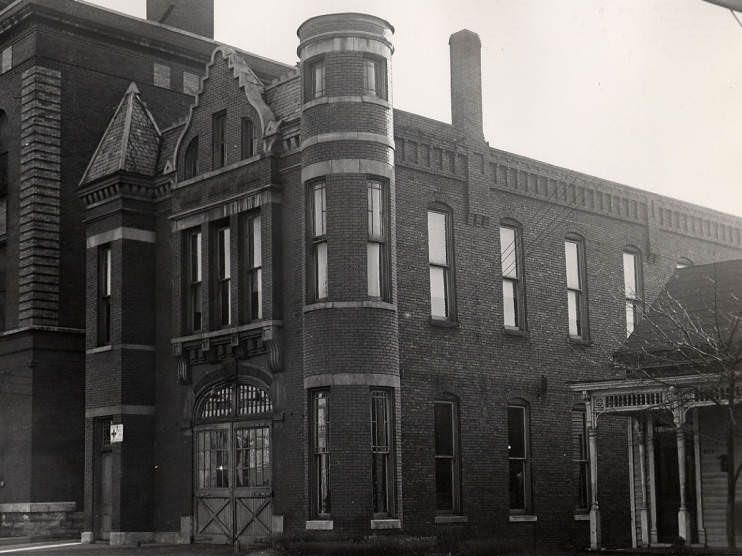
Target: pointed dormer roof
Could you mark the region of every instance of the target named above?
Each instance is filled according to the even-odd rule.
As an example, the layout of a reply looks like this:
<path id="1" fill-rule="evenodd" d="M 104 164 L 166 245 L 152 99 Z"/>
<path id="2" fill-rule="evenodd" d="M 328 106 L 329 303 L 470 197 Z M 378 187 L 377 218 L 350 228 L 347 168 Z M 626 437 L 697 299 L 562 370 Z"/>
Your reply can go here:
<path id="1" fill-rule="evenodd" d="M 118 106 L 80 182 L 81 186 L 121 171 L 151 177 L 156 176 L 161 134 L 155 120 L 142 99 L 136 84 L 132 81 Z"/>

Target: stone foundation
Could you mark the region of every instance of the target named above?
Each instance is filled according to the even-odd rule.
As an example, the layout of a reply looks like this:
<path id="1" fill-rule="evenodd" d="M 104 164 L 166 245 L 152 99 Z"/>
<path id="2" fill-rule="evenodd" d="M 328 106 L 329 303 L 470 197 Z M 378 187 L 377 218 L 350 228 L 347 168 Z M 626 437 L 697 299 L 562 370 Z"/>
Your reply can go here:
<path id="1" fill-rule="evenodd" d="M 40 503 L 8 503 L 0 504 L 0 538 L 19 537 L 34 539 L 49 538 L 72 538 L 79 537 L 83 527 L 83 513 L 76 510 L 76 502 L 42 502 Z"/>

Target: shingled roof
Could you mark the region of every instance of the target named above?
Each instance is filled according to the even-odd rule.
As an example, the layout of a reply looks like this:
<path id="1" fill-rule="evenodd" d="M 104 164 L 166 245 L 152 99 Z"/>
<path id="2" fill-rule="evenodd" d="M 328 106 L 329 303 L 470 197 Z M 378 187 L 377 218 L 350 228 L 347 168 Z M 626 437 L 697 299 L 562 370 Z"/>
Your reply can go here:
<path id="1" fill-rule="evenodd" d="M 155 120 L 142 99 L 136 84 L 132 82 L 118 106 L 79 184 L 84 185 L 99 179 L 122 171 L 149 177 L 155 176 L 158 169 L 158 158 L 160 147 L 161 134 Z"/>
<path id="2" fill-rule="evenodd" d="M 636 362 L 643 367 L 671 365 L 675 361 L 680 366 L 703 358 L 704 353 L 722 356 L 725 351 L 735 352 L 742 348 L 742 259 L 677 269 L 623 346 L 614 356 L 620 360 Z"/>

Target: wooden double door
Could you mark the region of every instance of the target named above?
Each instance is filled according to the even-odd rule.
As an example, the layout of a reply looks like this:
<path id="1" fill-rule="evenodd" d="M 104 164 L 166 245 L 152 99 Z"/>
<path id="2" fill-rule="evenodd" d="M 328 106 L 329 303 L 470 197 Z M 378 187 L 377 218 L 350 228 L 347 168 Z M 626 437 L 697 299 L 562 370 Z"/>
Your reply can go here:
<path id="1" fill-rule="evenodd" d="M 272 521 L 272 459 L 270 423 L 265 421 L 241 421 L 197 426 L 194 430 L 194 494 L 195 535 L 197 541 L 224 544 L 247 544 L 270 536 Z"/>

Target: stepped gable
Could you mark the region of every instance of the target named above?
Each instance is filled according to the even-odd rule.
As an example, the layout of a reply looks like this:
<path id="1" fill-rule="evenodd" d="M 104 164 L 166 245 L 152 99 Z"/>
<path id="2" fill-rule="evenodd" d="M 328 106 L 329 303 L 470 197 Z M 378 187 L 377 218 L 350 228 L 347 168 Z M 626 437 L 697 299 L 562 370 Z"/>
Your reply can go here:
<path id="1" fill-rule="evenodd" d="M 81 186 L 121 171 L 144 176 L 152 177 L 157 174 L 160 145 L 162 135 L 152 115 L 142 99 L 136 84 L 132 82 L 118 106 L 80 182 Z"/>

